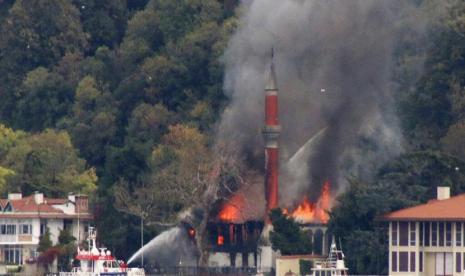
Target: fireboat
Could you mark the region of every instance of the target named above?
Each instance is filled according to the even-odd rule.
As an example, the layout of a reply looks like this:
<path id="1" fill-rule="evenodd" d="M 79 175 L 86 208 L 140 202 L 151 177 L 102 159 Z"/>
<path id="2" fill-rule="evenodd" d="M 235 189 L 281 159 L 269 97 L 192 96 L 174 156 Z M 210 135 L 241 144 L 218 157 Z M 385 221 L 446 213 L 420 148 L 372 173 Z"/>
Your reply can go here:
<path id="1" fill-rule="evenodd" d="M 326 260 L 316 263 L 314 268 L 312 268 L 312 276 L 348 276 L 348 269 L 345 265 L 344 259 L 345 257 L 341 249 L 338 249 L 335 242 L 333 237 L 332 243 L 330 248 L 330 252 Z"/>
<path id="2" fill-rule="evenodd" d="M 77 248 L 77 256 L 74 258 L 80 262 L 80 266 L 74 267 L 71 272 L 60 272 L 59 276 L 145 276 L 145 272 L 143 268 L 129 268 L 125 262 L 117 259 L 113 256 L 110 251 L 103 247 L 97 249 L 96 242 L 97 231 L 93 227 L 89 227 L 89 234 L 87 239 L 88 243 L 88 250 Z"/>

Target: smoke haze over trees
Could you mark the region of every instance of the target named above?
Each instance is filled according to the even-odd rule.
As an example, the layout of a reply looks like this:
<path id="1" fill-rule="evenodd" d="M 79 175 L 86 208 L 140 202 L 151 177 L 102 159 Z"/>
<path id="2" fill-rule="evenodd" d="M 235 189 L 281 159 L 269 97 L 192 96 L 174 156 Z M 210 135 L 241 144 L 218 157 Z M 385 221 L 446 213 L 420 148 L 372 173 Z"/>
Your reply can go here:
<path id="1" fill-rule="evenodd" d="M 126 0 L 0 0 L 0 191 L 3 197 L 9 190 L 30 193 L 38 189 L 48 196 L 63 196 L 70 192 L 94 193 L 92 199 L 102 242 L 118 256 L 126 259 L 139 248 L 139 215 L 116 206 L 115 192 L 141 193 L 146 189 L 156 190 L 170 185 L 172 175 L 179 172 L 179 166 L 191 166 L 182 156 L 189 153 L 184 145 L 170 142 L 197 139 L 198 152 L 214 155 L 219 139 L 234 138 L 235 150 L 255 177 L 263 168 L 263 144 L 260 129 L 263 119 L 263 88 L 271 47 L 275 47 L 280 103 L 282 159 L 283 164 L 311 137 L 326 127 L 326 131 L 315 145 L 319 150 L 301 166 L 305 173 L 303 179 L 281 178 L 281 184 L 287 183 L 294 189 L 281 187 L 286 203 L 292 204 L 299 192 L 317 196 L 323 179 L 327 178 L 346 187 L 332 211 L 330 225 L 343 242 L 351 273 L 380 274 L 387 268 L 381 224 L 374 219 L 385 212 L 426 201 L 433 196 L 436 185 L 450 185 L 453 193 L 465 192 L 465 108 L 465 3 L 457 0 L 382 1 L 378 0 L 333 1 L 269 0 L 242 1 L 226 0 Z M 171 205 L 169 217 L 188 207 L 186 203 L 166 200 L 160 203 Z M 163 229 L 155 224 L 146 227 L 147 236 L 153 237 Z M 172 137 L 173 130 L 179 130 L 183 135 Z M 232 171 L 227 176 L 233 178 L 240 172 Z M 164 206 L 153 206 L 157 213 Z"/>

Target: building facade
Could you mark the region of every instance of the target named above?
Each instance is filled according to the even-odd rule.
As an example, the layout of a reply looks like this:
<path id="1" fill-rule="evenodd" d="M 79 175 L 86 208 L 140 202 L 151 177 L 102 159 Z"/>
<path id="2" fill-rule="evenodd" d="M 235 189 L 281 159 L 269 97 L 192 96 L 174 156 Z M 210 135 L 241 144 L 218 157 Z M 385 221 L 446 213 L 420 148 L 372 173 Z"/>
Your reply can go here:
<path id="1" fill-rule="evenodd" d="M 389 275 L 435 275 L 439 276 L 452 275 L 463 275 L 465 262 L 465 193 L 451 198 L 449 187 L 438 187 L 438 198 L 430 201 L 428 203 L 396 211 L 384 216 L 384 220 L 389 221 Z"/>
<path id="2" fill-rule="evenodd" d="M 34 262 L 38 256 L 37 249 L 41 235 L 43 235 L 48 227 L 51 240 L 54 244 L 58 243 L 58 238 L 62 230 L 68 230 L 77 240 L 82 241 L 85 239 L 89 223 L 92 219 L 89 209 L 87 196 L 81 195 L 69 195 L 68 198 L 46 198 L 43 194 L 39 193 L 24 197 L 19 193 L 9 193 L 7 199 L 0 199 L 0 264 L 7 265 L 21 265 Z"/>

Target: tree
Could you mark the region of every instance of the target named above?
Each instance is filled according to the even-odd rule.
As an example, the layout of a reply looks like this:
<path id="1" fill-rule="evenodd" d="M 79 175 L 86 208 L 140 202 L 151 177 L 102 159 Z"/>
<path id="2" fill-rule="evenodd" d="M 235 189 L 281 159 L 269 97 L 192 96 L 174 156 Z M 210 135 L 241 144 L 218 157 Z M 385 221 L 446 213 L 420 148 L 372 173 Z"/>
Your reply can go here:
<path id="1" fill-rule="evenodd" d="M 155 57 L 146 59 L 141 67 L 141 73 L 144 77 L 146 82 L 145 95 L 146 100 L 152 103 L 161 102 L 170 110 L 175 110 L 176 108 L 186 97 L 185 91 L 183 89 L 182 75 L 186 72 L 186 68 L 178 63 L 174 60 L 164 56 L 157 56 Z"/>
<path id="2" fill-rule="evenodd" d="M 40 254 L 38 258 L 38 263 L 42 265 L 45 270 L 48 271 L 48 269 L 53 262 L 57 257 L 59 254 L 59 250 L 53 246 L 52 242 L 50 238 L 50 233 L 48 228 L 47 228 L 42 236 L 40 236 L 39 242 L 37 250 Z"/>
<path id="3" fill-rule="evenodd" d="M 73 4 L 80 10 L 80 18 L 82 23 L 83 29 L 88 35 L 91 51 L 96 49 L 101 46 L 105 46 L 112 47 L 118 43 L 122 37 L 126 26 L 126 22 L 128 15 L 128 10 L 126 7 L 126 0 L 121 0 L 73 0 Z"/>
<path id="4" fill-rule="evenodd" d="M 219 147 L 213 155 L 212 149 L 208 148 L 206 136 L 202 134 L 195 128 L 183 125 L 169 126 L 169 131 L 162 139 L 162 143 L 154 148 L 149 163 L 149 173 L 138 181 L 130 183 L 122 178 L 115 186 L 116 207 L 121 211 L 143 218 L 147 225 L 173 226 L 185 219 L 192 220 L 192 225 L 196 230 L 196 242 L 200 255 L 199 264 L 205 265 L 208 257 L 206 228 L 209 216 L 215 203 L 225 199 L 241 185 L 247 185 L 241 177 L 243 171 L 238 160 L 230 158 L 231 154 L 224 154 Z M 195 212 L 197 219 L 193 219 Z"/>
<path id="5" fill-rule="evenodd" d="M 271 210 L 270 217 L 273 227 L 273 229 L 270 233 L 270 239 L 272 246 L 273 250 L 279 250 L 282 255 L 311 254 L 312 252 L 312 246 L 310 238 L 301 230 L 299 224 L 295 222 L 292 218 L 287 216 L 283 213 L 281 209 L 278 208 Z"/>
<path id="6" fill-rule="evenodd" d="M 168 0 L 155 0 L 150 2 L 147 8 L 150 8 L 156 11 L 160 19 L 159 26 L 165 40 L 166 41 L 174 41 L 192 30 L 202 23 L 210 21 L 216 21 L 221 19 L 223 14 L 222 15 L 221 7 L 218 1 L 210 0 L 192 0 L 180 2 L 175 2 Z"/>
<path id="7" fill-rule="evenodd" d="M 49 71 L 42 66 L 28 73 L 20 88 L 18 95 L 17 109 L 14 115 L 14 124 L 22 129 L 34 131 L 40 131 L 46 128 L 55 127 L 57 121 L 64 117 L 69 111 L 73 97 L 72 89 L 64 80 L 60 75 Z"/>
<path id="8" fill-rule="evenodd" d="M 460 121 L 450 126 L 448 130 L 446 135 L 440 140 L 443 150 L 453 156 L 465 161 L 465 143 L 464 145 L 465 137 L 465 121 Z"/>
<path id="9" fill-rule="evenodd" d="M 100 165 L 104 163 L 105 153 L 105 147 L 112 141 L 117 130 L 116 123 L 116 110 L 117 106 L 111 94 L 103 88 L 99 86 L 94 78 L 87 76 L 80 81 L 76 90 L 75 102 L 72 109 L 73 113 L 69 121 L 65 122 L 70 130 L 74 144 L 80 149 L 82 155 L 93 165 Z"/>
<path id="10" fill-rule="evenodd" d="M 42 133 L 32 135 L 20 140 L 17 144 L 9 150 L 2 165 L 17 172 L 14 176 L 9 177 L 8 186 L 11 190 L 19 190 L 25 193 L 30 193 L 39 190 L 50 196 L 63 196 L 70 192 L 82 192 L 90 195 L 96 188 L 97 177 L 93 168 L 87 168 L 85 160 L 79 158 L 69 136 L 66 132 L 57 132 L 53 130 L 47 130 Z"/>
<path id="11" fill-rule="evenodd" d="M 9 120 L 15 107 L 15 91 L 23 78 L 24 74 L 40 66 L 46 67 L 58 61 L 66 52 L 81 52 L 86 48 L 87 42 L 79 20 L 79 12 L 69 1 L 61 0 L 42 1 L 38 0 L 17 0 L 11 8 L 4 24 L 0 25 L 1 38 L 0 43 L 0 96 L 2 100 L 0 104 L 0 118 Z"/>
<path id="12" fill-rule="evenodd" d="M 71 263 L 77 251 L 76 248 L 76 238 L 67 230 L 62 229 L 60 232 L 58 239 L 58 243 L 55 247 L 59 250 L 58 261 L 58 266 L 61 271 L 69 271 L 71 268 Z"/>
<path id="13" fill-rule="evenodd" d="M 50 237 L 50 232 L 48 228 L 48 226 L 42 236 L 40 236 L 37 251 L 41 253 L 45 252 L 47 250 L 53 246 L 53 244 Z"/>
<path id="14" fill-rule="evenodd" d="M 0 192 L 2 192 L 6 191 L 6 187 L 7 179 L 9 176 L 12 176 L 16 173 L 14 171 L 6 168 L 4 168 L 0 166 Z"/>
<path id="15" fill-rule="evenodd" d="M 463 16 L 465 5 L 463 1 L 451 1 L 446 10 L 445 15 L 439 18 L 433 17 L 436 21 L 430 22 L 431 26 L 428 35 L 430 41 L 422 46 L 427 49 L 417 54 L 424 59 L 423 73 L 415 85 L 406 88 L 405 95 L 400 95 L 400 109 L 404 130 L 415 149 L 424 149 L 430 147 L 437 147 L 437 143 L 446 133 L 450 125 L 463 118 L 463 91 L 465 71 L 463 64 L 463 58 L 465 54 L 465 27 Z M 411 49 L 407 48 L 402 50 L 407 51 Z M 435 1 L 424 1 L 427 3 Z"/>

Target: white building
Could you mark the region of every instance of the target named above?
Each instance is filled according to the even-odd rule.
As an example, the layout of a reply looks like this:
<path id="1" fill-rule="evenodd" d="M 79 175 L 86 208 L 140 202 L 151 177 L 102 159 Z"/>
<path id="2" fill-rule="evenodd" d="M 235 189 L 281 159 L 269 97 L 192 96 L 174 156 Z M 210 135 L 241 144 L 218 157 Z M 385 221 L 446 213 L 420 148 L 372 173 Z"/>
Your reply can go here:
<path id="1" fill-rule="evenodd" d="M 432 200 L 427 203 L 393 212 L 384 216 L 384 220 L 389 221 L 389 275 L 463 275 L 465 262 L 465 238 L 464 234 L 465 228 L 465 193 L 451 198 L 449 187 L 438 187 L 438 194 L 437 199 Z"/>
<path id="2" fill-rule="evenodd" d="M 40 237 L 48 227 L 52 242 L 56 245 L 61 230 L 66 229 L 75 237 L 81 241 L 85 239 L 89 223 L 92 219 L 92 215 L 89 212 L 87 196 L 81 195 L 69 195 L 68 198 L 47 198 L 41 193 L 36 193 L 25 198 L 19 193 L 9 193 L 7 199 L 0 199 L 0 263 L 21 265 L 27 262 L 33 262 L 37 254 L 37 249 Z"/>

